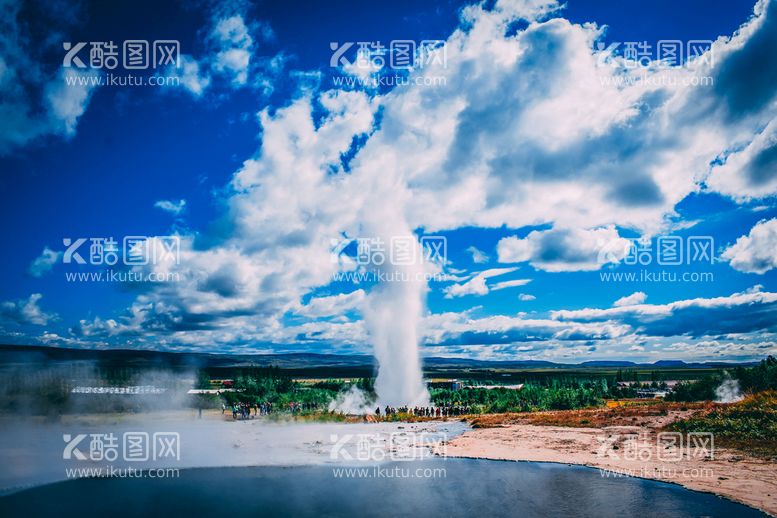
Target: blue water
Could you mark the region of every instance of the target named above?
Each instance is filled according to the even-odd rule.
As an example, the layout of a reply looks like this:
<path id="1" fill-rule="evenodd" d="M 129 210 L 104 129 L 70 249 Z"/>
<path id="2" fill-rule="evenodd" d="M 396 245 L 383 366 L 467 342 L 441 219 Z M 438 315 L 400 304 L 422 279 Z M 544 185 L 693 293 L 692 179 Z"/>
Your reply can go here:
<path id="1" fill-rule="evenodd" d="M 179 478 L 89 479 L 72 480 L 31 489 L 0 498 L 0 517 L 56 516 L 61 517 L 118 516 L 308 516 L 312 517 L 343 516 L 366 517 L 396 516 L 411 517 L 464 516 L 479 517 L 502 516 L 537 517 L 567 516 L 664 518 L 694 516 L 746 517 L 766 515 L 745 506 L 708 494 L 689 491 L 675 485 L 633 478 L 603 478 L 597 469 L 544 463 L 524 463 L 461 459 L 437 459 L 428 461 L 392 463 L 367 467 L 360 477 L 336 478 L 333 466 L 228 468 L 181 470 Z"/>

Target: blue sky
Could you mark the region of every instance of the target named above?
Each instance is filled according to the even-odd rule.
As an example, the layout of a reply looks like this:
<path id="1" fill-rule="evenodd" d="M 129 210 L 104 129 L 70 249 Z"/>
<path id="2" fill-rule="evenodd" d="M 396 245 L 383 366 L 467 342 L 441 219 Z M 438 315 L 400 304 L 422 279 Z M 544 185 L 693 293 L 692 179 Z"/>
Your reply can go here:
<path id="1" fill-rule="evenodd" d="M 777 173 L 777 61 L 771 54 L 777 39 L 777 2 L 652 2 L 649 9 L 630 2 L 571 0 L 562 7 L 551 1 L 443 2 L 294 3 L 198 2 L 185 8 L 178 3 L 18 2 L 5 0 L 0 60 L 0 212 L 7 234 L 0 280 L 0 340 L 5 343 L 79 347 L 242 352 L 370 352 L 375 341 L 395 327 L 412 328 L 424 354 L 492 359 L 546 359 L 563 362 L 603 359 L 753 360 L 777 352 Z M 107 267 L 66 261 L 64 239 L 174 235 L 180 248 L 178 262 L 110 267 L 123 280 L 97 280 Z M 63 66 L 63 42 L 127 41 L 178 40 L 181 61 L 152 71 Z M 446 258 L 400 266 L 358 261 L 359 240 L 444 236 Z M 356 42 L 443 42 L 444 58 L 407 71 L 358 65 Z M 670 65 L 656 61 L 658 40 L 709 41 L 698 60 Z M 169 86 L 98 85 L 112 74 L 175 79 Z M 659 241 L 671 236 L 682 242 L 681 264 L 659 264 Z M 425 281 L 398 289 L 383 285 L 379 273 L 422 274 Z M 635 66 L 623 52 L 627 42 L 647 43 L 651 62 Z M 714 261 L 689 257 L 694 236 L 712 243 Z M 630 264 L 636 239 L 649 247 L 650 264 Z M 334 44 L 354 43 L 341 66 L 329 66 Z M 408 84 L 380 84 L 395 75 Z"/>

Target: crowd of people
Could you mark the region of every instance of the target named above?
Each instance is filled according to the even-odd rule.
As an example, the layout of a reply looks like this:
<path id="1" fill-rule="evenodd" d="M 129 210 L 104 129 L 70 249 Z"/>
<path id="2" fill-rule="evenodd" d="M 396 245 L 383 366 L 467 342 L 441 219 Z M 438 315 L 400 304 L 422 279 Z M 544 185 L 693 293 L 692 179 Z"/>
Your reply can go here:
<path id="1" fill-rule="evenodd" d="M 319 410 L 320 405 L 316 403 L 294 401 L 282 406 L 277 405 L 269 402 L 238 402 L 231 405 L 222 402 L 222 415 L 231 410 L 233 420 L 246 420 L 267 415 L 273 412 L 287 412 L 293 414 Z M 411 407 L 406 405 L 399 407 L 386 406 L 382 409 L 379 405 L 375 410 L 375 417 L 383 416 L 388 417 L 401 414 L 412 416 L 435 418 L 445 418 L 473 413 L 470 406 L 451 404 L 438 406 L 417 406 Z"/>
<path id="2" fill-rule="evenodd" d="M 405 414 L 422 417 L 443 417 L 458 416 L 471 413 L 471 409 L 469 406 L 455 405 L 445 405 L 434 407 L 429 406 L 417 407 L 419 406 L 411 407 L 406 406 L 398 407 L 392 407 L 387 405 L 383 411 L 386 417 L 397 414 Z M 381 416 L 381 408 L 377 407 L 375 411 L 376 416 Z"/>
<path id="3" fill-rule="evenodd" d="M 258 416 L 263 416 L 272 413 L 276 408 L 272 402 L 249 403 L 241 402 L 228 406 L 222 403 L 222 415 L 226 413 L 227 409 L 231 410 L 233 419 L 238 420 L 252 419 Z M 318 404 L 314 403 L 300 402 L 290 402 L 287 407 L 288 411 L 294 414 L 304 411 L 311 411 L 318 409 Z M 280 406 L 277 410 L 281 410 Z"/>
<path id="4" fill-rule="evenodd" d="M 263 402 L 261 403 L 236 403 L 228 407 L 224 404 L 222 404 L 222 415 L 226 412 L 227 408 L 231 409 L 233 419 L 237 420 L 238 419 L 244 420 L 253 418 L 259 415 L 265 415 L 271 413 L 273 406 L 271 402 Z"/>
<path id="5" fill-rule="evenodd" d="M 302 411 L 312 411 L 316 410 L 320 407 L 317 403 L 307 402 L 289 402 L 289 409 L 291 413 L 298 413 Z"/>

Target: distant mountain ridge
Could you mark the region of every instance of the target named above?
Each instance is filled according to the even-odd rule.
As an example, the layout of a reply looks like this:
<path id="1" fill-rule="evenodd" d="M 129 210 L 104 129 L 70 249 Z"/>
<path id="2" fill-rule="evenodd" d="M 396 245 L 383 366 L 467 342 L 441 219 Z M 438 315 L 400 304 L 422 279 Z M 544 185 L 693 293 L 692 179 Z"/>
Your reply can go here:
<path id="1" fill-rule="evenodd" d="M 287 369 L 303 369 L 327 367 L 363 367 L 374 368 L 375 362 L 371 355 L 342 355 L 319 353 L 239 354 L 177 352 L 124 349 L 79 349 L 38 346 L 0 345 L 0 366 L 37 363 L 52 364 L 62 362 L 92 361 L 113 363 L 129 367 L 233 367 L 263 367 L 274 366 Z M 423 358 L 424 367 L 440 369 L 452 368 L 493 369 L 562 369 L 589 368 L 714 368 L 753 365 L 758 362 L 685 362 L 681 360 L 660 360 L 653 363 L 640 363 L 618 360 L 601 360 L 587 361 L 576 364 L 564 364 L 541 360 L 510 360 L 504 361 L 438 357 Z"/>

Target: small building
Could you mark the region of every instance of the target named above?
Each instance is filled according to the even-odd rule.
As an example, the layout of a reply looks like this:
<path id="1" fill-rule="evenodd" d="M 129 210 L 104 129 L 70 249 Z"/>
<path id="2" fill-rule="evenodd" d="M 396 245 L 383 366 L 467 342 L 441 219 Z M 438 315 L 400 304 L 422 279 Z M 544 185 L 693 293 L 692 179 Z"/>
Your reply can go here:
<path id="1" fill-rule="evenodd" d="M 467 388 L 492 389 L 494 389 L 522 390 L 525 384 L 510 384 L 508 385 L 471 385 L 464 387 Z"/>
<path id="2" fill-rule="evenodd" d="M 656 389 L 640 389 L 636 390 L 636 394 L 638 398 L 664 398 L 668 392 L 664 390 Z"/>
<path id="3" fill-rule="evenodd" d="M 428 386 L 431 388 L 444 389 L 456 391 L 463 389 L 463 382 L 456 379 L 449 379 L 447 380 L 433 380 L 428 383 Z"/>
<path id="4" fill-rule="evenodd" d="M 186 392 L 190 395 L 203 394 L 212 394 L 216 395 L 229 392 L 239 392 L 238 390 L 231 388 L 227 388 L 223 389 L 191 389 Z"/>

